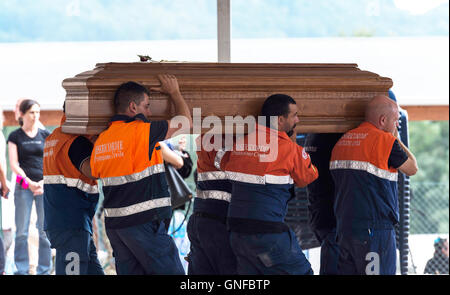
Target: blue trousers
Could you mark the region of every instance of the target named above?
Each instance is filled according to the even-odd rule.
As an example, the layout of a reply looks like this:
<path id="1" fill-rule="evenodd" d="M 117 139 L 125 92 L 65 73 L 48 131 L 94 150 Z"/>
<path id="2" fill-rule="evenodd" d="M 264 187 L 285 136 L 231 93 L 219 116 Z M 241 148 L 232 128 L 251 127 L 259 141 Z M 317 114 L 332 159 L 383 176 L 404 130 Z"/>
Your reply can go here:
<path id="1" fill-rule="evenodd" d="M 174 241 L 166 232 L 164 222 L 160 221 L 154 221 L 143 224 L 119 229 L 105 229 L 113 250 L 113 254 L 115 258 L 116 269 L 117 275 L 149 275 L 153 274 L 176 275 L 184 275 L 185 273 L 179 257 L 178 250 Z"/>
<path id="2" fill-rule="evenodd" d="M 327 229 L 323 229 L 319 230 L 313 230 L 318 240 L 321 244 L 320 269 L 320 275 L 335 275 L 339 274 L 338 272 L 338 268 L 339 248 L 337 244 L 336 237 L 336 229 L 331 230 Z"/>
<path id="3" fill-rule="evenodd" d="M 56 249 L 55 270 L 56 275 L 76 274 L 81 275 L 104 275 L 104 273 L 97 256 L 97 251 L 94 242 L 90 233 L 81 229 L 69 229 L 67 230 L 48 230 L 47 235 L 51 243 L 51 247 Z"/>
<path id="4" fill-rule="evenodd" d="M 232 231 L 230 235 L 231 247 L 237 258 L 237 271 L 239 275 L 278 275 L 282 274 L 303 275 L 312 275 L 313 271 L 309 262 L 304 255 L 294 232 L 291 230 L 281 233 L 259 234 L 243 234 Z"/>
<path id="5" fill-rule="evenodd" d="M 226 225 L 218 220 L 205 217 L 197 216 L 194 214 L 190 216 L 187 227 L 187 231 L 190 242 L 190 252 L 188 256 L 188 275 L 236 275 L 236 258 L 231 248 L 229 238 L 229 233 L 226 228 Z"/>
<path id="6" fill-rule="evenodd" d="M 32 207 L 34 201 L 36 206 L 37 220 L 36 225 L 39 235 L 39 247 L 37 273 L 39 275 L 49 274 L 51 267 L 51 254 L 50 243 L 47 238 L 46 234 L 43 229 L 44 218 L 43 195 L 33 196 L 33 194 L 30 190 L 26 190 L 16 183 L 14 196 L 15 210 L 15 218 L 16 232 L 14 254 L 15 263 L 17 270 L 16 274 L 28 274 L 29 272 L 28 234 Z"/>
<path id="7" fill-rule="evenodd" d="M 395 230 L 382 230 L 362 229 L 360 230 L 354 230 L 352 234 L 344 233 L 337 233 L 337 242 L 340 251 L 338 265 L 338 273 L 344 275 L 364 275 L 368 274 L 395 275 L 396 271 L 396 243 Z"/>

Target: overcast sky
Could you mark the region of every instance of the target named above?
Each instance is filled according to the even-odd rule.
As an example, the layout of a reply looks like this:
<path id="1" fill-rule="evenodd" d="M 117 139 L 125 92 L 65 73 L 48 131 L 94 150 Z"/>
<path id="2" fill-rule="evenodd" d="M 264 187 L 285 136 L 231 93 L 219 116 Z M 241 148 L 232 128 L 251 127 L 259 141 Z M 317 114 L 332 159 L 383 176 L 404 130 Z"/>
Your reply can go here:
<path id="1" fill-rule="evenodd" d="M 216 39 L 216 0 L 1 0 L 0 5 L 0 42 L 87 41 L 148 40 L 211 39 Z M 282 38 L 360 36 L 448 36 L 449 28 L 449 0 L 231 0 L 232 38 Z"/>

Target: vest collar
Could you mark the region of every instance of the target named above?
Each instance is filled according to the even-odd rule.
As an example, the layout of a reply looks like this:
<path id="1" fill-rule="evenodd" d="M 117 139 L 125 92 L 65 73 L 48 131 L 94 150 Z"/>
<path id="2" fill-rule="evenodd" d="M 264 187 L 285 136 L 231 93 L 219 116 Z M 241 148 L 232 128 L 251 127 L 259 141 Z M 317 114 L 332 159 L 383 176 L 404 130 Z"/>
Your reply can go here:
<path id="1" fill-rule="evenodd" d="M 124 121 L 125 123 L 129 123 L 138 120 L 142 121 L 146 123 L 147 123 L 151 122 L 141 113 L 140 113 L 133 117 L 130 117 L 126 115 L 122 114 L 117 114 L 113 116 L 110 120 L 110 123 L 118 121 Z"/>
<path id="2" fill-rule="evenodd" d="M 363 122 L 358 126 L 360 127 L 364 127 L 374 129 L 378 129 L 375 125 L 369 122 L 365 121 Z"/>
<path id="3" fill-rule="evenodd" d="M 281 138 L 285 139 L 290 140 L 290 139 L 286 132 L 282 131 L 279 131 L 275 129 L 273 129 L 263 125 L 257 124 L 256 126 L 256 130 L 265 132 L 269 134 L 272 134 L 280 138 Z"/>

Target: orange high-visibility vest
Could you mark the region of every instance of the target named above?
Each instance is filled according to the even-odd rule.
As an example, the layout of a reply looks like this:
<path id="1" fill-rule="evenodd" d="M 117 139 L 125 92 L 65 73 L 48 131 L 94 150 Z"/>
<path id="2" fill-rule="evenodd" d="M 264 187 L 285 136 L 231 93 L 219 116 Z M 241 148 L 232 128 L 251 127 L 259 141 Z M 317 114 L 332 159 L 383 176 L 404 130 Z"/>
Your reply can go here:
<path id="1" fill-rule="evenodd" d="M 315 180 L 318 176 L 317 170 L 312 164 L 309 156 L 302 147 L 292 141 L 285 132 L 280 132 L 258 124 L 255 131 L 236 141 L 233 151 L 225 153 L 219 164 L 226 172 L 233 185 L 233 191 L 228 213 L 228 220 L 239 219 L 247 219 L 279 223 L 284 223 L 288 201 L 292 196 L 291 191 L 295 185 L 303 187 Z M 222 156 L 218 152 L 218 157 Z"/>
<path id="2" fill-rule="evenodd" d="M 44 207 L 45 213 L 44 230 L 53 229 L 82 228 L 92 233 L 92 220 L 98 200 L 98 190 L 97 181 L 84 176 L 72 163 L 69 157 L 69 150 L 71 145 L 78 135 L 68 134 L 63 133 L 60 126 L 54 130 L 46 139 L 44 147 L 43 167 L 44 183 Z"/>
<path id="3" fill-rule="evenodd" d="M 398 219 L 397 179 L 398 175 L 397 170 L 388 166 L 388 161 L 395 139 L 393 135 L 377 128 L 371 123 L 363 122 L 360 126 L 344 134 L 334 147 L 330 162 L 330 171 L 333 177 L 335 185 L 335 203 L 334 208 L 337 220 L 337 228 L 341 231 L 351 231 L 356 228 L 391 229 Z"/>
<path id="4" fill-rule="evenodd" d="M 140 119 L 129 122 L 113 118 L 109 128 L 102 132 L 95 143 L 91 159 L 92 175 L 101 179 L 104 196 L 105 222 L 108 228 L 122 228 L 145 223 L 154 220 L 161 220 L 171 217 L 171 202 L 165 175 L 163 159 L 159 143 L 156 144 L 150 155 L 149 147 L 150 129 L 151 123 Z"/>

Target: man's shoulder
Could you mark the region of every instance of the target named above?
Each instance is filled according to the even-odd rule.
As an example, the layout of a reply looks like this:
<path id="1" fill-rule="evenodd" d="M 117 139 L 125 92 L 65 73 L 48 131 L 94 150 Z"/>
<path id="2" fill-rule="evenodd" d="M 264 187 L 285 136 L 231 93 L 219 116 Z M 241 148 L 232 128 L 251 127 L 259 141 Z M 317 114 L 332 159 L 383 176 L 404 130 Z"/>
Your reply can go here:
<path id="1" fill-rule="evenodd" d="M 71 134 L 62 132 L 61 129 L 61 127 L 59 127 L 55 128 L 52 132 L 47 132 L 49 133 L 47 137 L 52 137 L 60 135 L 73 135 Z"/>
<path id="2" fill-rule="evenodd" d="M 296 149 L 303 148 L 295 142 L 293 141 L 289 138 L 279 137 L 278 140 L 278 145 L 291 151 L 294 150 L 298 150 Z"/>
<path id="3" fill-rule="evenodd" d="M 290 139 L 289 139 L 282 138 L 278 140 L 278 159 L 288 159 L 294 158 L 305 153 L 305 149 L 300 145 Z"/>

